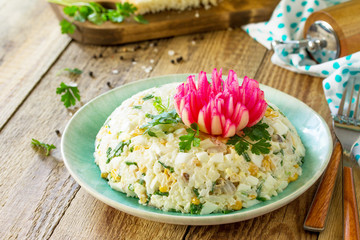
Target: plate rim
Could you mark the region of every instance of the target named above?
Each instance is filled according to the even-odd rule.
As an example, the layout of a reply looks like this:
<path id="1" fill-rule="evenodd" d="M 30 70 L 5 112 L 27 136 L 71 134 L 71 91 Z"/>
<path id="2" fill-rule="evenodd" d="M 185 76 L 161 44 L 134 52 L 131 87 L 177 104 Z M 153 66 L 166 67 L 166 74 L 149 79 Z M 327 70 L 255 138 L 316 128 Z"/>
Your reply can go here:
<path id="1" fill-rule="evenodd" d="M 325 126 L 328 136 L 330 136 L 328 139 L 329 150 L 323 165 L 318 172 L 309 179 L 306 184 L 295 191 L 276 201 L 268 205 L 257 208 L 247 212 L 234 212 L 230 214 L 216 215 L 213 216 L 209 215 L 204 216 L 200 215 L 192 215 L 182 216 L 165 214 L 168 212 L 160 213 L 152 212 L 128 206 L 112 199 L 96 191 L 88 184 L 80 179 L 71 168 L 64 151 L 65 139 L 68 133 L 68 128 L 77 116 L 92 103 L 103 96 L 119 90 L 128 86 L 141 84 L 141 83 L 146 81 L 165 78 L 165 79 L 174 77 L 179 78 L 183 76 L 185 78 L 190 75 L 195 75 L 192 73 L 183 73 L 181 74 L 177 74 L 163 75 L 146 78 L 143 78 L 134 82 L 127 83 L 105 92 L 92 99 L 80 108 L 67 123 L 61 139 L 61 154 L 65 165 L 70 174 L 80 186 L 84 188 L 86 192 L 90 193 L 95 198 L 112 207 L 128 214 L 149 220 L 158 222 L 182 225 L 214 225 L 225 224 L 247 220 L 266 214 L 282 207 L 288 204 L 296 199 L 314 185 L 323 173 L 328 165 L 333 149 L 333 141 L 329 127 L 322 117 L 304 102 L 282 91 L 260 83 L 260 88 L 262 89 L 267 88 L 273 91 L 282 93 L 287 97 L 300 103 L 309 110 L 314 115 L 319 118 L 320 122 Z M 137 92 L 143 91 L 142 89 Z"/>

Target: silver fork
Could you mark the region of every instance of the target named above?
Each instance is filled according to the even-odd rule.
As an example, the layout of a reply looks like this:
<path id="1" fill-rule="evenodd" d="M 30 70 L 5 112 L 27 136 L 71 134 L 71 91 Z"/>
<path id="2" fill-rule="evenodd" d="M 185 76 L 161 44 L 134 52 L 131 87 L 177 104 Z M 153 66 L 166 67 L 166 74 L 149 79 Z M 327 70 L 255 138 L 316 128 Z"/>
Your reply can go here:
<path id="1" fill-rule="evenodd" d="M 358 168 L 355 161 L 351 159 L 352 149 L 356 141 L 360 136 L 360 129 L 359 104 L 360 90 L 355 94 L 356 79 L 353 80 L 349 80 L 340 102 L 338 113 L 333 119 L 333 124 L 336 135 L 342 145 L 343 153 L 342 157 L 343 169 L 343 216 L 344 228 L 343 235 L 344 239 L 360 239 L 360 230 L 358 212 L 355 191 L 353 173 L 353 169 Z M 352 104 L 354 100 L 355 105 Z"/>

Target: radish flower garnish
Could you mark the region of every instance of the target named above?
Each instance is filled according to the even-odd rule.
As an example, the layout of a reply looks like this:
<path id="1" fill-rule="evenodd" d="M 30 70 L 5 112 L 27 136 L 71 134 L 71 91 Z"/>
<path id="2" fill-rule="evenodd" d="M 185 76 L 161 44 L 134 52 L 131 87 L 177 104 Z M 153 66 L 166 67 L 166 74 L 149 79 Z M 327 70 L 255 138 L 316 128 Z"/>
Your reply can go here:
<path id="1" fill-rule="evenodd" d="M 231 137 L 241 130 L 246 127 L 251 127 L 261 120 L 265 113 L 267 106 L 263 91 L 259 89 L 259 83 L 255 80 L 245 77 L 241 87 L 239 85 L 236 73 L 231 69 L 225 82 L 222 79 L 222 69 L 218 73 L 215 68 L 212 74 L 212 84 L 208 82 L 205 72 L 200 72 L 197 85 L 196 87 L 194 75 L 189 76 L 186 82 L 177 87 L 177 92 L 174 97 L 176 110 L 185 125 L 189 126 L 193 123 L 197 123 L 200 131 L 213 135 L 221 135 L 224 137 Z"/>

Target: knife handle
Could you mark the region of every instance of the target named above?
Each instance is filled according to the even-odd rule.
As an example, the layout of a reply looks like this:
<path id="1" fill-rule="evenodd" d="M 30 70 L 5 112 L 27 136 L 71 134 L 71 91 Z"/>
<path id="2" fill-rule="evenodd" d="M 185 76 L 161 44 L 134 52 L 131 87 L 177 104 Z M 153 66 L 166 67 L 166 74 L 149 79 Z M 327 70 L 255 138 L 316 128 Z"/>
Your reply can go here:
<path id="1" fill-rule="evenodd" d="M 324 230 L 326 219 L 332 196 L 336 179 L 337 174 L 342 152 L 340 143 L 338 141 L 336 144 L 329 163 L 327 168 L 322 178 L 315 195 L 307 216 L 304 223 L 304 229 L 310 231 L 316 232 L 320 232 Z"/>
<path id="2" fill-rule="evenodd" d="M 352 168 L 348 167 L 343 167 L 343 199 L 344 221 L 344 239 L 348 240 L 349 239 L 355 239 L 359 240 L 360 238 L 359 219 L 358 215 L 358 211 L 355 192 Z"/>

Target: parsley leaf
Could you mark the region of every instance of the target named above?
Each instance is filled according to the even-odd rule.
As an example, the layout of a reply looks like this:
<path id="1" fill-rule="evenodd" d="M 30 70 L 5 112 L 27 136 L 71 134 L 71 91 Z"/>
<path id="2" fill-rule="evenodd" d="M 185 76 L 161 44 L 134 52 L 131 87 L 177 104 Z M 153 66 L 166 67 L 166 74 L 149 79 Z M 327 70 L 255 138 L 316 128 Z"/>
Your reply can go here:
<path id="1" fill-rule="evenodd" d="M 46 149 L 46 155 L 47 157 L 52 149 L 57 149 L 55 148 L 57 147 L 52 144 L 50 145 L 39 141 L 33 138 L 32 137 L 32 141 L 31 143 L 33 146 L 43 148 L 45 151 Z"/>
<path id="2" fill-rule="evenodd" d="M 132 165 L 134 165 L 138 167 L 137 163 L 135 162 L 130 162 L 126 161 L 125 164 L 129 166 Z"/>
<path id="3" fill-rule="evenodd" d="M 64 71 L 68 72 L 73 75 L 78 75 L 82 74 L 83 71 L 77 68 L 72 68 L 74 69 L 70 68 L 65 68 L 61 70 Z"/>
<path id="4" fill-rule="evenodd" d="M 243 129 L 244 135 L 243 137 L 236 135 L 230 138 L 226 144 L 235 146 L 235 150 L 239 155 L 243 155 L 246 161 L 250 159 L 248 155 L 244 155 L 251 145 L 251 152 L 257 155 L 264 154 L 269 154 L 271 145 L 268 141 L 272 138 L 267 130 L 266 130 L 269 126 L 265 123 L 259 123 L 249 128 Z M 250 138 L 254 142 L 250 142 L 245 139 L 246 136 Z"/>
<path id="5" fill-rule="evenodd" d="M 171 110 L 173 111 L 165 112 L 164 112 L 158 115 L 146 114 L 147 119 L 148 118 L 151 118 L 152 120 L 146 124 L 140 127 L 140 129 L 145 129 L 145 130 L 144 134 L 148 134 L 151 136 L 156 136 L 156 134 L 150 130 L 152 128 L 158 125 L 167 124 L 176 124 L 181 122 L 181 118 L 178 115 L 175 110 Z"/>
<path id="6" fill-rule="evenodd" d="M 78 88 L 77 87 L 77 86 L 66 85 L 65 83 L 61 82 L 60 87 L 59 86 L 56 90 L 56 94 L 62 94 L 61 99 L 61 100 L 66 108 L 70 107 L 71 105 L 75 105 L 76 103 L 76 98 L 79 102 L 80 101 L 80 97 Z"/>
<path id="7" fill-rule="evenodd" d="M 73 34 L 75 32 L 76 28 L 76 27 L 73 23 L 66 21 L 68 20 L 62 19 L 64 20 L 60 21 L 61 33 L 64 34 Z"/>
<path id="8" fill-rule="evenodd" d="M 191 148 L 191 146 L 198 147 L 200 144 L 200 138 L 199 138 L 195 136 L 199 136 L 199 128 L 197 124 L 195 123 L 191 124 L 191 128 L 186 129 L 186 131 L 189 133 L 186 135 L 181 136 L 178 138 L 182 141 L 179 142 L 179 148 L 181 152 L 189 151 Z"/>
<path id="9" fill-rule="evenodd" d="M 100 25 L 107 21 L 110 21 L 115 23 L 119 23 L 123 22 L 125 18 L 131 17 L 137 22 L 142 24 L 146 24 L 149 22 L 141 15 L 136 15 L 135 13 L 137 9 L 133 4 L 127 2 L 121 3 L 115 3 L 115 9 L 108 9 L 104 7 L 100 4 L 95 2 L 79 2 L 69 3 L 69 1 L 61 0 L 47 0 L 50 2 L 63 5 L 65 6 L 63 12 L 70 17 L 75 21 L 84 22 L 89 21 L 97 25 Z M 63 19 L 60 23 L 62 33 L 66 33 L 70 34 L 74 33 L 76 28 L 74 24 Z"/>

